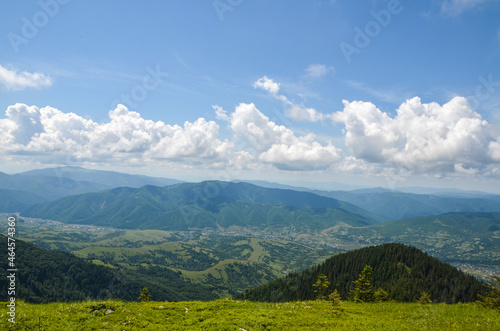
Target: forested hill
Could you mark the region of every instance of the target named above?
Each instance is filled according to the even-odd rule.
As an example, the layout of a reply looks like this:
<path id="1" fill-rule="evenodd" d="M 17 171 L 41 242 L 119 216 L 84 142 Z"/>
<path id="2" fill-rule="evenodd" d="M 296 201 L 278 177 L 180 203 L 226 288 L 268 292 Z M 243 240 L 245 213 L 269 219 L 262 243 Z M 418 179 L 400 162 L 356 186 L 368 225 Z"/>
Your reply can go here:
<path id="1" fill-rule="evenodd" d="M 199 183 L 185 183 L 165 187 L 145 186 L 138 189 L 130 188 L 120 188 L 68 197 L 34 206 L 22 212 L 23 216 L 49 219 L 72 224 L 85 224 L 130 229 L 186 230 L 193 228 L 213 228 L 235 226 L 279 229 L 291 226 L 301 230 L 320 231 L 342 222 L 352 226 L 364 226 L 376 223 L 365 210 L 348 203 L 310 193 L 278 189 L 268 189 L 245 183 L 233 183 L 210 181 Z"/>
<path id="2" fill-rule="evenodd" d="M 329 291 L 337 290 L 343 298 L 347 297 L 350 290 L 354 288 L 354 282 L 367 264 L 373 268 L 373 289 L 381 288 L 388 292 L 390 299 L 406 302 L 415 302 L 420 296 L 422 291 L 426 291 L 434 302 L 444 302 L 448 303 L 469 302 L 477 300 L 477 295 L 487 292 L 486 286 L 474 277 L 460 271 L 448 264 L 444 263 L 413 247 L 395 243 L 383 244 L 385 245 L 367 247 L 333 256 L 322 263 L 298 273 L 292 273 L 285 277 L 273 281 L 265 285 L 244 291 L 238 298 L 256 301 L 278 302 L 315 299 L 315 295 L 313 285 L 317 280 L 320 274 L 326 274 L 330 283 Z"/>
<path id="3" fill-rule="evenodd" d="M 16 239 L 15 245 L 17 276 L 16 291 L 15 298 L 35 303 L 43 303 L 59 301 L 76 301 L 115 298 L 125 300 L 137 300 L 141 289 L 146 286 L 152 294 L 152 299 L 164 301 L 202 299 L 206 300 L 218 298 L 212 292 L 201 285 L 195 285 L 183 279 L 180 273 L 164 268 L 157 268 L 157 277 L 146 276 L 129 271 L 125 272 L 103 266 L 96 265 L 88 261 L 83 260 L 69 253 L 58 250 L 49 250 Z M 6 254 L 0 263 L 0 288 L 5 289 L 0 295 L 0 301 L 7 301 L 8 278 L 7 277 L 8 262 Z M 1 247 L 7 247 L 7 238 L 0 234 L 0 243 Z"/>

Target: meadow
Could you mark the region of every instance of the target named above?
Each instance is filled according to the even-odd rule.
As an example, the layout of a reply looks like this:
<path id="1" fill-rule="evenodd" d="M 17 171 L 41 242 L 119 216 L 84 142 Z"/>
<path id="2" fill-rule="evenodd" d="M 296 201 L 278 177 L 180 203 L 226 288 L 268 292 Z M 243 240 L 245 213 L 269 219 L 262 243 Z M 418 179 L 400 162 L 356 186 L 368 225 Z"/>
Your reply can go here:
<path id="1" fill-rule="evenodd" d="M 224 299 L 212 301 L 158 302 L 91 301 L 72 303 L 31 304 L 22 302 L 16 304 L 16 324 L 9 323 L 5 302 L 1 304 L 0 323 L 0 330 L 164 330 L 343 330 L 500 330 L 500 311 L 481 307 L 475 304 L 429 304 L 386 302 L 374 303 L 362 303 L 344 302 L 335 310 L 329 301 L 310 301 L 278 303 L 265 303 Z"/>

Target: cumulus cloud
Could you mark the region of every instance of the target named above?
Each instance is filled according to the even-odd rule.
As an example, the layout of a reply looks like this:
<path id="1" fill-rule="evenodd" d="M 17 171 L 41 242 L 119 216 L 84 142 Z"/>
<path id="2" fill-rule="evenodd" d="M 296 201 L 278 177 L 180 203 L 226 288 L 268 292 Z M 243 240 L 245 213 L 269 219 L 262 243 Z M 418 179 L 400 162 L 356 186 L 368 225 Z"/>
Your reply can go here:
<path id="1" fill-rule="evenodd" d="M 65 155 L 78 159 L 96 161 L 125 160 L 135 157 L 144 157 L 152 159 L 166 159 L 170 160 L 187 159 L 195 160 L 223 158 L 230 147 L 230 142 L 218 140 L 219 126 L 214 122 L 200 118 L 193 123 L 185 122 L 183 127 L 176 125 L 169 125 L 160 121 L 156 122 L 142 118 L 140 114 L 129 110 L 124 105 L 119 105 L 113 110 L 109 112 L 109 122 L 101 124 L 81 117 L 73 113 L 65 113 L 51 107 L 40 108 L 21 104 L 17 104 L 7 108 L 5 119 L 0 119 L 0 138 L 1 144 L 0 151 L 4 154 L 38 154 L 54 156 Z"/>
<path id="2" fill-rule="evenodd" d="M 230 120 L 229 116 L 228 116 L 226 111 L 221 107 L 217 105 L 212 105 L 212 107 L 215 111 L 217 120 L 221 120 L 227 122 Z"/>
<path id="3" fill-rule="evenodd" d="M 456 97 L 442 106 L 436 103 L 423 104 L 419 98 L 415 97 L 402 104 L 397 111 L 397 115 L 392 117 L 376 108 L 372 103 L 356 101 L 352 102 L 344 101 L 344 111 L 333 114 L 333 121 L 345 123 L 345 137 L 346 145 L 351 151 L 354 157 L 376 163 L 385 164 L 417 173 L 439 173 L 454 172 L 466 174 L 474 174 L 489 163 L 497 161 L 498 153 L 498 137 L 493 136 L 488 123 L 477 113 L 471 109 L 465 98 L 461 97 Z"/>
<path id="4" fill-rule="evenodd" d="M 285 96 L 278 93 L 280 89 L 280 84 L 275 82 L 271 79 L 265 76 L 257 80 L 253 85 L 253 87 L 262 89 L 268 92 L 275 98 L 283 102 L 284 106 L 286 107 L 285 111 L 285 115 L 290 118 L 296 121 L 305 121 L 314 122 L 323 120 L 325 117 L 324 115 L 313 108 L 307 107 L 301 104 L 298 104 L 291 101 Z"/>
<path id="5" fill-rule="evenodd" d="M 278 93 L 280 88 L 280 84 L 277 83 L 270 79 L 266 76 L 264 76 L 256 81 L 253 85 L 254 88 L 259 88 L 265 90 L 274 95 L 278 95 L 276 94 Z"/>
<path id="6" fill-rule="evenodd" d="M 448 1 L 444 1 L 441 8 L 442 12 L 448 15 L 453 16 L 457 16 L 461 14 L 463 12 L 471 9 L 484 2 L 486 0 L 446 0 Z"/>
<path id="7" fill-rule="evenodd" d="M 336 162 L 340 160 L 342 156 L 342 151 L 331 144 L 322 145 L 318 142 L 314 141 L 315 136 L 311 134 L 300 137 L 295 136 L 294 132 L 284 126 L 278 125 L 270 120 L 256 108 L 254 104 L 247 104 L 241 103 L 231 115 L 231 127 L 234 132 L 236 140 L 242 140 L 248 142 L 255 151 L 255 157 L 259 160 L 272 164 L 280 169 L 287 170 L 307 170 L 326 169 Z"/>
<path id="8" fill-rule="evenodd" d="M 321 78 L 329 74 L 334 72 L 334 67 L 330 66 L 327 66 L 323 64 L 310 64 L 306 69 L 306 75 L 304 75 L 308 78 L 314 79 Z"/>
<path id="9" fill-rule="evenodd" d="M 8 90 L 13 90 L 13 91 L 26 89 L 27 88 L 39 88 L 48 87 L 52 85 L 52 79 L 48 76 L 42 73 L 31 73 L 24 71 L 20 72 L 13 68 L 7 68 L 0 65 L 0 85 L 1 85 Z"/>

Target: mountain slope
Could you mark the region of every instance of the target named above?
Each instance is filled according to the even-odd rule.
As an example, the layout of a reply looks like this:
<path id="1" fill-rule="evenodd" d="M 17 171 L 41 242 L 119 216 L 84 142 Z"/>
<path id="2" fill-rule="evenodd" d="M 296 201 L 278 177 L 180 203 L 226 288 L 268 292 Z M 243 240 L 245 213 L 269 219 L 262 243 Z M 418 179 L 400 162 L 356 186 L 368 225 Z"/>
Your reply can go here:
<path id="1" fill-rule="evenodd" d="M 38 203 L 55 200 L 64 197 L 92 192 L 96 192 L 117 187 L 133 187 L 137 188 L 146 185 L 151 184 L 163 186 L 179 183 L 179 181 L 165 178 L 158 178 L 139 175 L 132 175 L 115 172 L 90 170 L 78 167 L 60 167 L 35 170 L 13 175 L 10 175 L 0 172 L 0 190 L 15 190 L 10 197 L 3 192 L 1 197 L 8 197 L 8 201 L 0 202 L 0 212 L 19 212 Z M 23 193 L 26 199 L 19 198 Z"/>
<path id="2" fill-rule="evenodd" d="M 400 242 L 413 245 L 447 262 L 460 263 L 472 262 L 483 265 L 496 265 L 500 257 L 500 213 L 450 213 L 442 215 L 418 217 L 386 222 L 363 228 L 339 228 L 337 233 L 330 232 L 329 235 L 351 240 L 361 240 L 364 245 L 373 245 L 388 242 Z"/>
<path id="3" fill-rule="evenodd" d="M 402 219 L 410 217 L 436 215 L 453 212 L 500 212 L 500 204 L 491 195 L 486 198 L 465 198 L 451 197 L 423 194 L 414 194 L 383 190 L 376 191 L 370 190 L 359 190 L 350 192 L 342 191 L 327 192 L 323 191 L 312 191 L 316 194 L 348 202 L 362 208 L 371 213 L 379 216 L 382 221 Z"/>
<path id="4" fill-rule="evenodd" d="M 116 298 L 126 300 L 136 300 L 142 287 L 148 287 L 153 300 L 174 300 L 213 299 L 217 296 L 202 285 L 195 285 L 183 279 L 180 273 L 164 268 L 156 268 L 155 276 L 147 276 L 128 270 L 124 272 L 95 264 L 81 259 L 69 253 L 57 250 L 48 250 L 20 240 L 16 240 L 16 267 L 19 271 L 17 275 L 16 299 L 39 303 L 59 301 L 79 301 L 93 299 Z M 6 258 L 0 261 L 0 287 L 8 289 L 8 280 L 7 275 L 8 261 Z M 0 245 L 7 248 L 7 238 L 0 234 Z M 8 301 L 7 291 L 3 291 L 0 295 L 0 301 Z"/>
<path id="5" fill-rule="evenodd" d="M 42 203 L 48 201 L 44 197 L 28 192 L 16 190 L 0 189 L 0 212 L 8 213 L 17 212 L 25 209 L 36 204 Z"/>
<path id="6" fill-rule="evenodd" d="M 50 201 L 56 199 L 66 196 L 103 190 L 108 188 L 108 187 L 99 183 L 83 182 L 75 181 L 67 178 L 41 175 L 25 176 L 17 174 L 13 175 L 2 174 L 0 181 L 0 189 L 18 190 L 19 191 L 27 192 L 41 196 Z"/>
<path id="7" fill-rule="evenodd" d="M 252 300 L 277 302 L 314 299 L 315 295 L 313 285 L 322 273 L 326 275 L 331 283 L 329 290 L 337 289 L 344 299 L 353 287 L 353 281 L 357 279 L 366 264 L 373 268 L 373 285 L 375 289 L 381 287 L 389 293 L 389 297 L 394 300 L 410 302 L 417 300 L 422 291 L 427 291 L 434 302 L 445 302 L 449 303 L 477 301 L 477 294 L 484 294 L 488 288 L 472 276 L 464 273 L 449 265 L 429 256 L 416 248 L 399 244 L 390 243 L 379 246 L 374 246 L 335 255 L 322 263 L 298 273 L 292 273 L 285 277 L 273 281 L 265 285 L 252 289 L 247 290 L 238 298 Z"/>
<path id="8" fill-rule="evenodd" d="M 375 223 L 373 219 L 356 213 L 368 214 L 360 208 L 347 203 L 305 192 L 299 192 L 288 190 L 268 189 L 244 183 L 203 182 L 194 184 L 186 183 L 166 187 L 146 186 L 138 189 L 121 188 L 69 197 L 32 207 L 22 212 L 23 216 L 51 219 L 65 223 L 86 224 L 132 229 L 185 230 L 191 228 L 213 228 L 235 226 L 252 227 L 272 227 L 300 226 L 312 231 L 329 228 L 341 222 L 353 226 L 364 226 Z"/>

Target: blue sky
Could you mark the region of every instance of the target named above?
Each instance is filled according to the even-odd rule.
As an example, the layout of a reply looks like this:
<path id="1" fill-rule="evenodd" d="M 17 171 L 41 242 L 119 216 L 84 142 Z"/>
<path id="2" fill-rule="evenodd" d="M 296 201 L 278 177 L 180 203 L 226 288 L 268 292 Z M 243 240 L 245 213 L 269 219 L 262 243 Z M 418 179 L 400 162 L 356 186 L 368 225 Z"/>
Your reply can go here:
<path id="1" fill-rule="evenodd" d="M 1 3 L 0 18 L 0 146 L 1 171 L 11 173 L 29 169 L 61 165 L 73 165 L 179 178 L 184 180 L 249 178 L 286 182 L 309 182 L 329 188 L 328 182 L 396 188 L 416 185 L 498 191 L 500 175 L 500 1 L 489 0 L 371 1 L 261 1 L 239 0 L 193 1 L 111 1 L 45 0 Z"/>

